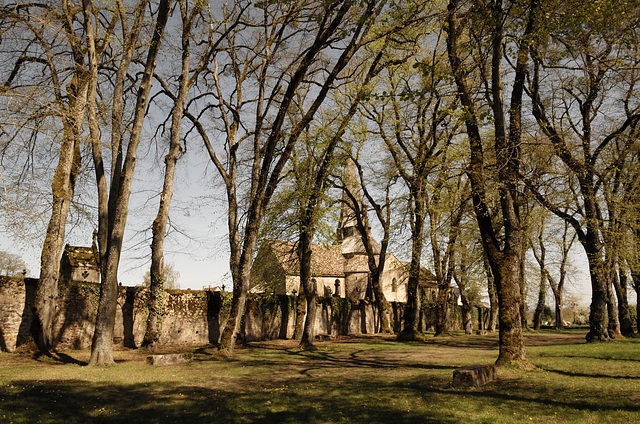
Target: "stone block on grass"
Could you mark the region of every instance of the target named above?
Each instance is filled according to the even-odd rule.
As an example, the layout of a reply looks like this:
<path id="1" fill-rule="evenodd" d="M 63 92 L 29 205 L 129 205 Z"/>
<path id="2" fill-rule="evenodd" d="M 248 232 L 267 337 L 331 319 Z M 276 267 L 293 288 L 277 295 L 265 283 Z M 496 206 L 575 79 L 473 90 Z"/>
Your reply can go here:
<path id="1" fill-rule="evenodd" d="M 456 387 L 462 386 L 475 387 L 481 386 L 495 379 L 495 364 L 479 364 L 468 366 L 458 369 L 453 372 L 453 386 Z"/>
<path id="2" fill-rule="evenodd" d="M 175 365 L 184 363 L 188 362 L 192 359 L 183 354 L 164 354 L 160 355 L 153 355 L 147 356 L 147 363 L 151 365 L 158 366 L 164 366 Z"/>

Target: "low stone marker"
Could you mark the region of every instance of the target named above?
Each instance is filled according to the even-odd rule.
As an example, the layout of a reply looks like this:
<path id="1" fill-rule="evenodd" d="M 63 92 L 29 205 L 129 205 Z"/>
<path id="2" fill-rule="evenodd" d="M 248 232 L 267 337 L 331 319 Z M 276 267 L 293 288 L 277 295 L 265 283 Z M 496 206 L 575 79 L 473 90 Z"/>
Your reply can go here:
<path id="1" fill-rule="evenodd" d="M 495 364 L 479 364 L 464 367 L 456 370 L 453 373 L 453 387 L 463 386 L 479 387 L 495 379 Z"/>
<path id="2" fill-rule="evenodd" d="M 192 359 L 184 354 L 165 354 L 161 355 L 153 355 L 147 356 L 147 363 L 151 365 L 158 366 L 162 366 L 175 365 L 184 363 L 188 362 Z"/>

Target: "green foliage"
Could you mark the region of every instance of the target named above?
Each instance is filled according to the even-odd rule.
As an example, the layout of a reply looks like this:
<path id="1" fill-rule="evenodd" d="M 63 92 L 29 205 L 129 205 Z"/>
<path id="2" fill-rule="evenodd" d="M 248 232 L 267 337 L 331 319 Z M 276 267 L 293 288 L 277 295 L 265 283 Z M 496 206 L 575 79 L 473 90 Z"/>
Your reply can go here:
<path id="1" fill-rule="evenodd" d="M 97 311 L 100 295 L 100 284 L 84 282 L 68 281 L 60 281 L 59 286 L 59 291 L 61 294 L 68 290 L 69 292 L 78 294 L 79 296 L 84 298 L 88 298 Z"/>
<path id="2" fill-rule="evenodd" d="M 271 293 L 263 293 L 255 296 L 256 306 L 261 315 L 260 316 L 264 318 L 265 321 L 270 321 L 274 317 L 278 310 L 280 306 L 280 301 L 279 296 Z"/>

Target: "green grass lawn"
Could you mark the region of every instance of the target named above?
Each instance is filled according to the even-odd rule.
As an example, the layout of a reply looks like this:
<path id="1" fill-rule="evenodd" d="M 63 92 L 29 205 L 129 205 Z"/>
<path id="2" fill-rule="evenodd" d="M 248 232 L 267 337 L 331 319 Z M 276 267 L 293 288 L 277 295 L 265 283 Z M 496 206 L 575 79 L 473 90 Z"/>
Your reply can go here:
<path id="1" fill-rule="evenodd" d="M 89 356 L 89 351 L 64 351 L 58 359 L 35 357 L 29 353 L 0 353 L 0 423 L 243 423 L 262 422 L 285 423 L 323 423 L 342 422 L 365 423 L 512 423 L 516 422 L 587 423 L 615 423 L 640 422 L 640 338 L 597 344 L 585 344 L 583 332 L 550 332 L 526 334 L 528 358 L 537 368 L 532 371 L 499 367 L 497 380 L 480 388 L 452 388 L 452 371 L 464 365 L 493 362 L 497 356 L 497 338 L 493 336 L 473 336 L 455 335 L 436 339 L 429 335 L 424 343 L 403 343 L 380 337 L 355 338 L 319 343 L 317 352 L 305 352 L 298 349 L 295 341 L 258 342 L 237 351 L 231 358 L 221 358 L 213 348 L 195 349 L 193 362 L 172 367 L 153 367 L 145 363 L 146 352 L 139 350 L 117 350 L 117 365 L 104 368 L 82 366 Z"/>

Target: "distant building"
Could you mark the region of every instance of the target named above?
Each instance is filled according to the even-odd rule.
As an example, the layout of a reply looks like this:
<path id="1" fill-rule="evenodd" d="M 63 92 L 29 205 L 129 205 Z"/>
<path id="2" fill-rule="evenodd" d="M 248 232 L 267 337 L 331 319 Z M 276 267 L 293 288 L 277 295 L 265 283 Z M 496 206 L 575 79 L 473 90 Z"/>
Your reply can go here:
<path id="1" fill-rule="evenodd" d="M 360 234 L 357 230 L 355 214 L 347 198 L 343 198 L 340 223 L 338 230 L 339 244 L 312 244 L 311 274 L 316 286 L 316 293 L 320 296 L 334 296 L 353 299 L 374 299 L 367 254 Z M 267 240 L 260 246 L 252 267 L 252 291 L 257 292 L 271 291 L 276 294 L 294 295 L 300 292 L 300 265 L 295 242 L 276 240 Z M 386 300 L 393 302 L 406 302 L 409 272 L 409 263 L 398 260 L 393 254 L 387 253 L 385 257 L 385 265 L 381 280 L 382 290 Z M 423 267 L 420 273 L 420 285 L 422 293 L 434 301 L 437 287 L 433 274 Z M 351 163 L 345 168 L 345 180 L 355 182 L 355 166 Z M 380 255 L 380 245 L 374 241 L 374 255 Z M 361 193 L 352 182 L 351 193 Z M 362 204 L 362 200 L 356 196 L 356 200 Z"/>
<path id="2" fill-rule="evenodd" d="M 68 244 L 65 247 L 61 260 L 60 272 L 62 280 L 79 282 L 100 283 L 100 272 L 94 249 L 91 247 L 72 246 Z"/>

